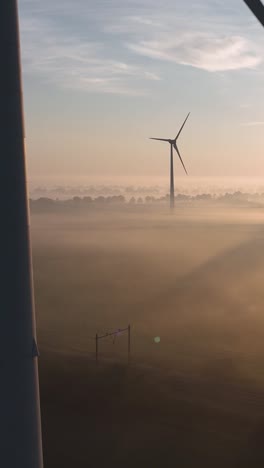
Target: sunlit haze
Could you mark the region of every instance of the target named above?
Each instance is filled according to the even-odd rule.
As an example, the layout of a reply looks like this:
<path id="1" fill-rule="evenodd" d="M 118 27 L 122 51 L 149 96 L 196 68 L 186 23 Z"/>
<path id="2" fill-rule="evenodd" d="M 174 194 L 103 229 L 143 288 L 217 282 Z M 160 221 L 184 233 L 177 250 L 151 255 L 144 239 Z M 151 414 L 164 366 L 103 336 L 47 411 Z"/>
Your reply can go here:
<path id="1" fill-rule="evenodd" d="M 151 179 L 167 179 L 169 166 L 169 145 L 148 140 L 152 136 L 174 138 L 183 120 L 190 110 L 191 115 L 179 140 L 179 146 L 190 176 L 197 177 L 264 176 L 263 143 L 264 116 L 263 111 L 264 90 L 263 86 L 264 72 L 263 56 L 264 46 L 263 30 L 243 2 L 236 0 L 213 1 L 199 0 L 182 1 L 166 0 L 162 3 L 156 0 L 128 1 L 115 0 L 111 1 L 69 0 L 51 1 L 19 0 L 25 109 L 27 156 L 30 182 L 75 179 L 75 183 L 90 183 L 102 179 L 110 181 L 128 179 L 151 185 Z M 184 176 L 180 162 L 175 160 L 175 176 Z"/>
<path id="2" fill-rule="evenodd" d="M 14 360 L 11 352 L 12 375 L 19 369 L 17 381 L 21 381 L 20 361 L 34 367 L 40 350 L 39 374 L 44 465 L 50 468 L 106 468 L 259 468 L 264 467 L 263 422 L 264 291 L 263 286 L 264 258 L 264 30 L 243 0 L 18 0 L 19 8 L 30 220 L 37 340 L 30 341 L 32 328 L 27 332 L 25 353 L 20 340 L 11 349 L 22 349 L 22 360 Z M 32 304 L 29 261 L 22 251 L 22 240 L 28 246 L 21 210 L 15 205 L 14 216 L 9 218 L 13 204 L 26 200 L 15 188 L 16 176 L 4 184 L 12 187 L 7 202 L 8 235 L 2 244 L 6 252 L 6 265 L 2 269 L 9 279 L 6 289 L 8 308 L 10 298 L 24 330 L 23 313 L 16 291 L 25 297 L 24 284 L 29 288 L 28 304 Z M 12 307 L 4 316 L 10 320 L 10 344 L 18 334 Z M 28 276 L 16 265 L 19 257 L 24 261 Z M 12 393 L 21 406 L 24 392 Z M 3 433 L 10 423 L 7 410 Z M 20 155 L 15 144 L 12 156 Z M 22 420 L 28 414 L 22 405 Z M 16 234 L 18 248 L 12 241 Z M 29 410 L 33 413 L 29 394 Z M 14 229 L 18 222 L 22 230 Z"/>

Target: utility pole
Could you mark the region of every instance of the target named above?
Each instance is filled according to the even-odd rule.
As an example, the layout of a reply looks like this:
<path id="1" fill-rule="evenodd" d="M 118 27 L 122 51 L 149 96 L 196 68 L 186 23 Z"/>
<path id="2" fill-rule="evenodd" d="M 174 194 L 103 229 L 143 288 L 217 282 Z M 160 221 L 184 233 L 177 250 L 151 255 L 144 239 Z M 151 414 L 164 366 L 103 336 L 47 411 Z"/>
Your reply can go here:
<path id="1" fill-rule="evenodd" d="M 129 323 L 128 328 L 128 364 L 130 364 L 131 347 L 131 327 Z"/>
<path id="2" fill-rule="evenodd" d="M 113 336 L 115 341 L 115 337 L 119 334 L 125 332 L 127 332 L 128 341 L 127 354 L 128 364 L 130 363 L 131 349 L 131 328 L 130 323 L 127 328 L 122 329 L 118 329 L 117 331 L 110 333 L 105 333 L 104 335 L 100 335 L 100 337 L 96 332 L 95 339 L 95 352 L 96 364 L 98 364 L 99 358 L 99 340 L 107 338 Z"/>
<path id="3" fill-rule="evenodd" d="M 1 62 L 0 85 L 0 159 L 1 163 L 0 178 L 1 225 L 0 234 L 0 275 L 1 279 L 0 294 L 0 436 L 0 466 L 4 468 L 43 468 L 38 374 L 38 352 L 36 335 L 32 275 L 31 253 L 29 233 L 29 219 L 26 181 L 21 73 L 17 0 L 2 0 L 0 4 L 0 58 Z"/>
<path id="4" fill-rule="evenodd" d="M 98 362 L 98 334 L 96 333 L 95 341 L 96 343 L 96 365 Z"/>

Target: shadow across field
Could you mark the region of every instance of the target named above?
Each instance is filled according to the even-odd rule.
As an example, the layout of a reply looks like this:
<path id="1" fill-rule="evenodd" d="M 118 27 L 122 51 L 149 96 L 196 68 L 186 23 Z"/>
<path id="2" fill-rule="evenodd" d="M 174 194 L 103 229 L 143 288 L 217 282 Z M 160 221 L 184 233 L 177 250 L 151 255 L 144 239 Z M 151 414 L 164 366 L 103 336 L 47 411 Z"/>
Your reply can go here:
<path id="1" fill-rule="evenodd" d="M 45 463 L 48 468 L 116 467 L 141 468 L 155 467 L 204 468 L 262 468 L 264 457 L 262 438 L 264 414 L 263 331 L 264 290 L 263 285 L 264 259 L 264 230 L 256 212 L 243 207 L 238 211 L 223 206 L 219 218 L 215 208 L 178 205 L 174 215 L 146 208 L 128 213 L 122 208 L 94 211 L 33 215 L 32 221 L 33 255 L 39 344 L 41 349 L 40 376 Z M 126 335 L 100 343 L 100 362 L 97 368 L 94 361 L 95 334 L 126 326 L 132 324 L 132 363 L 129 369 L 125 364 L 127 346 Z M 157 335 L 160 339 L 157 344 L 154 339 Z"/>
<path id="2" fill-rule="evenodd" d="M 194 468 L 198 466 L 220 468 L 261 467 L 264 457 L 264 450 L 262 442 L 262 431 L 263 425 L 261 415 L 264 411 L 263 392 L 238 377 L 232 370 L 231 376 L 226 362 L 212 362 L 205 376 L 199 379 L 173 374 L 166 374 L 154 368 L 134 367 L 128 368 L 122 365 L 101 363 L 98 367 L 83 357 L 58 354 L 50 354 L 44 352 L 40 364 L 43 433 L 45 460 L 46 467 L 83 468 L 88 466 L 105 467 L 178 467 Z"/>

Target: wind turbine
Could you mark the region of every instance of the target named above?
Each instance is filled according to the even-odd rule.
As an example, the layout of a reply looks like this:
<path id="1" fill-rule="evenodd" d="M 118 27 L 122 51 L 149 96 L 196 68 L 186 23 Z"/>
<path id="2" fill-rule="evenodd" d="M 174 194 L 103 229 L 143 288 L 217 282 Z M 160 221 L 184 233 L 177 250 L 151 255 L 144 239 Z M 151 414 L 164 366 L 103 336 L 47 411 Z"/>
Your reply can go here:
<path id="1" fill-rule="evenodd" d="M 190 114 L 190 112 L 189 112 L 182 125 L 178 133 L 174 139 L 155 138 L 151 138 L 149 139 L 167 142 L 170 144 L 170 207 L 173 208 L 174 206 L 174 178 L 173 159 L 173 147 L 177 153 L 182 164 L 185 172 L 188 175 L 184 164 L 177 146 L 177 141 L 184 126 Z"/>

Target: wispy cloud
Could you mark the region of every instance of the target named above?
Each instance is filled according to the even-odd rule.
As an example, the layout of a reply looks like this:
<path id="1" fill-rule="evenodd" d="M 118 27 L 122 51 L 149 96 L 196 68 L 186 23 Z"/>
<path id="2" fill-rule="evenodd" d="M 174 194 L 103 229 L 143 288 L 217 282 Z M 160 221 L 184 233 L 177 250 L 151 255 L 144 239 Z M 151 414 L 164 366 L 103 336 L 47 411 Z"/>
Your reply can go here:
<path id="1" fill-rule="evenodd" d="M 239 107 L 242 109 L 247 109 L 251 107 L 252 106 L 248 103 L 241 103 Z"/>
<path id="2" fill-rule="evenodd" d="M 251 121 L 247 122 L 241 123 L 241 126 L 264 126 L 264 121 Z"/>
<path id="3" fill-rule="evenodd" d="M 234 70 L 246 68 L 255 68 L 262 62 L 262 58 L 255 52 L 250 42 L 243 38 L 238 36 L 218 37 L 211 34 L 189 34 L 183 33 L 182 35 L 170 36 L 153 41 L 142 41 L 137 44 L 129 44 L 128 47 L 139 54 L 154 59 L 164 60 L 183 65 L 187 65 L 211 72 Z"/>
<path id="4" fill-rule="evenodd" d="M 38 75 L 44 81 L 53 83 L 61 87 L 84 91 L 129 95 L 134 96 L 148 93 L 144 88 L 144 82 L 160 81 L 159 75 L 152 71 L 146 70 L 144 66 L 122 60 L 111 58 L 107 47 L 103 42 L 90 40 L 73 35 L 69 36 L 58 28 L 57 32 L 51 22 L 23 16 L 21 20 L 22 52 L 23 68 L 26 73 Z"/>
<path id="5" fill-rule="evenodd" d="M 149 15 L 143 16 L 135 15 L 127 16 L 125 15 L 117 21 L 113 19 L 103 24 L 103 28 L 104 32 L 128 36 L 136 36 L 139 34 L 146 35 L 155 33 L 156 30 L 160 30 L 164 29 L 164 22 L 159 21 L 155 16 L 152 19 Z"/>
<path id="6" fill-rule="evenodd" d="M 144 0 L 140 16 L 133 15 L 120 17 L 116 20 L 111 19 L 107 27 L 108 32 L 121 35 L 125 35 L 131 39 L 125 41 L 127 47 L 130 51 L 150 59 L 175 63 L 182 65 L 187 65 L 210 72 L 226 72 L 231 70 L 250 69 L 256 69 L 263 61 L 263 47 L 258 45 L 258 36 L 251 24 L 249 18 L 240 17 L 240 9 L 233 0 L 226 5 L 221 1 L 208 2 L 196 0 L 187 3 L 167 1 L 163 9 L 153 0 L 151 9 L 149 3 Z"/>
<path id="7" fill-rule="evenodd" d="M 20 0 L 23 64 L 24 72 L 33 75 L 62 87 L 92 92 L 140 95 L 146 93 L 146 89 L 157 82 L 162 74 L 162 62 L 169 62 L 201 69 L 208 72 L 223 72 L 234 70 L 257 68 L 262 63 L 263 51 L 259 51 L 254 41 L 248 39 L 246 32 L 252 27 L 249 19 L 246 28 L 239 29 L 234 23 L 235 0 L 230 0 L 227 6 L 223 6 L 223 2 L 216 0 L 211 4 L 205 1 L 191 0 L 187 3 L 171 0 L 165 0 L 162 8 L 159 0 L 144 0 L 139 4 L 133 0 L 113 0 L 109 2 L 105 0 L 94 2 L 90 0 L 63 0 L 56 2 L 49 0 Z M 142 56 L 151 60 L 142 61 Z"/>

